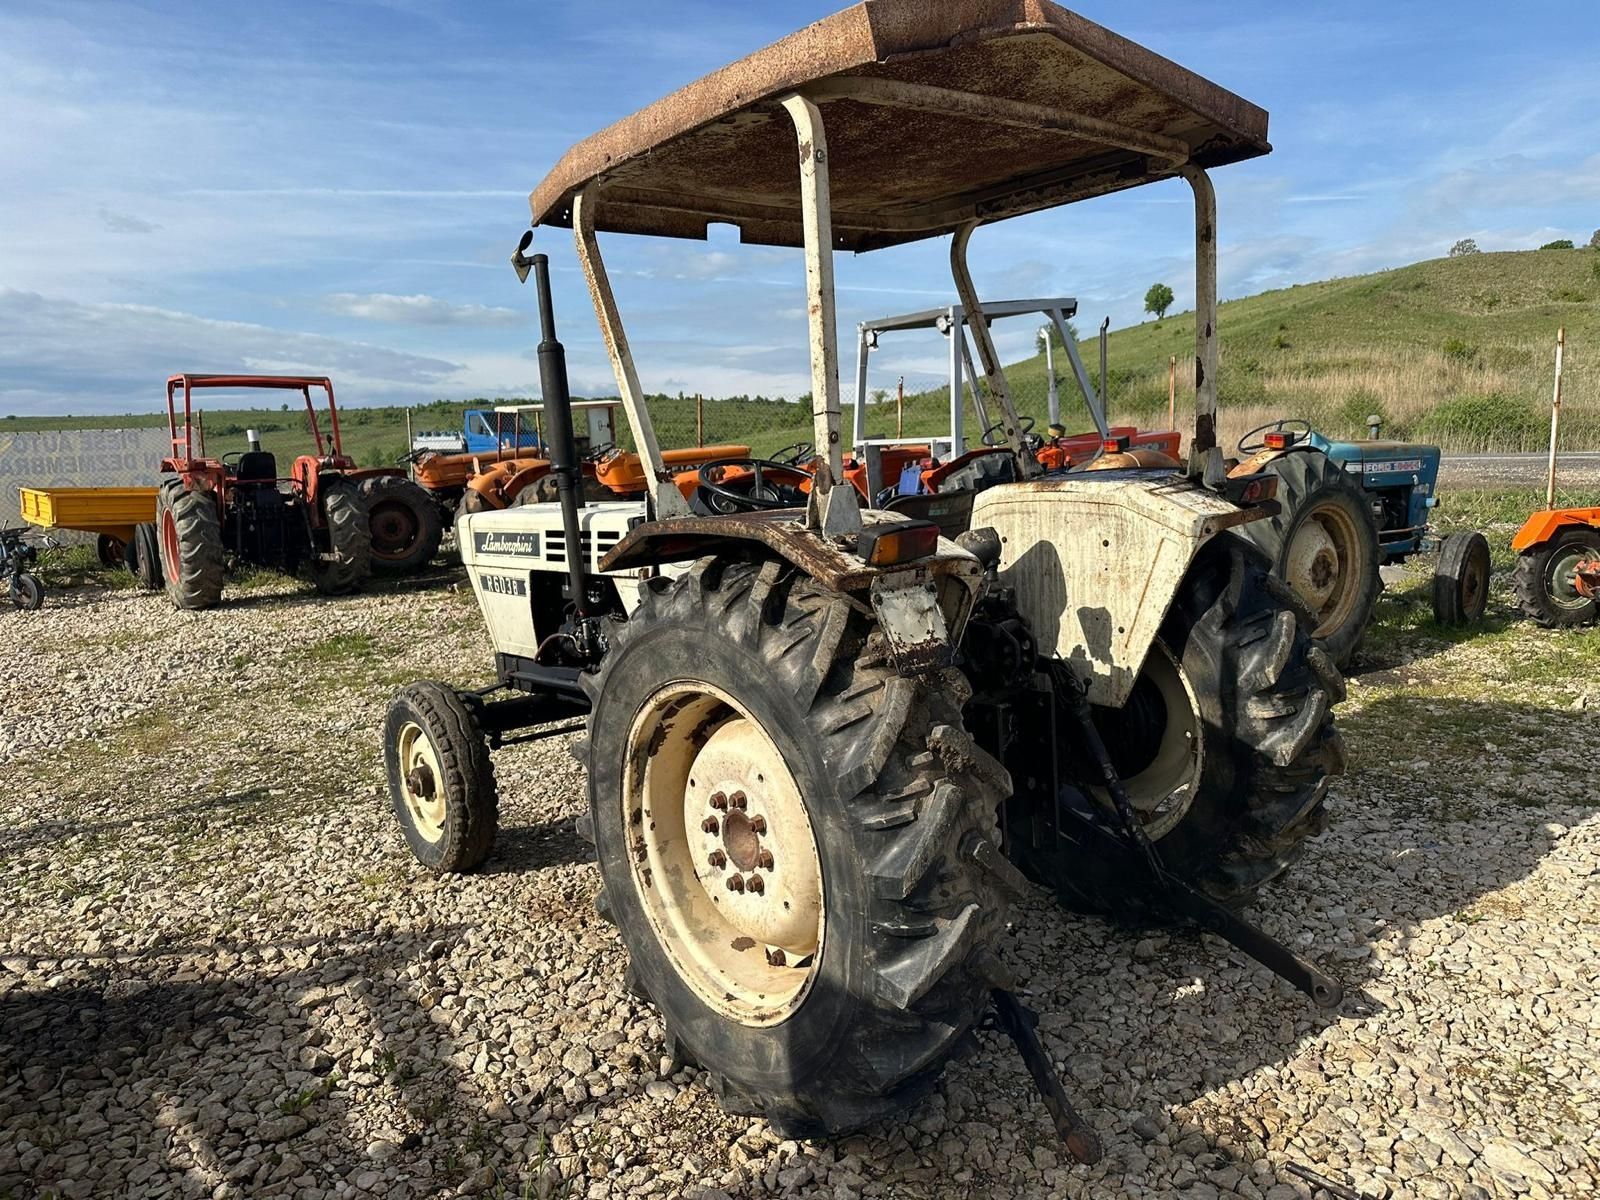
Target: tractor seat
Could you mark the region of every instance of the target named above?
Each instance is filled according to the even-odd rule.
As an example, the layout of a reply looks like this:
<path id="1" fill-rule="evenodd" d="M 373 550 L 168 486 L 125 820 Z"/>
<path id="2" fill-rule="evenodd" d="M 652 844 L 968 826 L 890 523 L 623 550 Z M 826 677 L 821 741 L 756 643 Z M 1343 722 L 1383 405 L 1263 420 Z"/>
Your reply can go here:
<path id="1" fill-rule="evenodd" d="M 265 451 L 250 451 L 242 454 L 239 459 L 235 477 L 238 482 L 273 482 L 277 477 L 275 454 Z"/>
<path id="2" fill-rule="evenodd" d="M 969 489 L 953 491 L 897 496 L 883 506 L 884 510 L 913 519 L 930 521 L 939 526 L 941 535 L 952 540 L 970 528 L 972 511 L 976 492 Z"/>

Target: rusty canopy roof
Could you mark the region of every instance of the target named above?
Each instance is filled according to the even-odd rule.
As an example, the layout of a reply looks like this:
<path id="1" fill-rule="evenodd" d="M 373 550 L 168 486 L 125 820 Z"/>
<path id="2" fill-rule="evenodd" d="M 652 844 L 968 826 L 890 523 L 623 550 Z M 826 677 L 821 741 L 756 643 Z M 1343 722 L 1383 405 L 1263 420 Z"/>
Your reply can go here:
<path id="1" fill-rule="evenodd" d="M 950 232 L 966 222 L 1014 216 L 1172 176 L 1186 159 L 1206 168 L 1268 153 L 1267 112 L 1182 67 L 1047 0 L 864 0 L 685 87 L 572 147 L 530 196 L 533 224 L 571 225 L 574 194 L 594 180 L 597 229 L 703 239 L 709 222 L 732 223 L 746 243 L 803 246 L 796 138 L 779 98 L 797 90 L 823 106 L 836 248 L 864 250 Z"/>

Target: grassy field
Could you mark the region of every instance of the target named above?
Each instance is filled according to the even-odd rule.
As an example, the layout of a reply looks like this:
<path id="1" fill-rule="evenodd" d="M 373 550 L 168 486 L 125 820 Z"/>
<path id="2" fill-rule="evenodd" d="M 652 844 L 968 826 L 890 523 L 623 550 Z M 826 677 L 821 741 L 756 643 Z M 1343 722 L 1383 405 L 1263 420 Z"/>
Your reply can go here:
<path id="1" fill-rule="evenodd" d="M 1547 436 L 1555 330 L 1567 327 L 1565 444 L 1575 449 L 1600 447 L 1600 252 L 1580 249 L 1497 253 L 1426 261 L 1395 270 L 1280 289 L 1221 305 L 1219 391 L 1224 445 L 1252 426 L 1282 416 L 1303 416 L 1332 436 L 1364 436 L 1369 413 L 1383 417 L 1385 435 L 1438 442 L 1451 452 L 1540 450 Z M 1114 423 L 1165 426 L 1169 356 L 1178 356 L 1178 428 L 1191 425 L 1183 382 L 1192 379 L 1193 318 L 1182 312 L 1110 334 L 1108 354 L 1110 410 Z M 732 397 L 703 403 L 704 441 L 749 443 L 759 455 L 810 437 L 809 403 Z M 260 429 L 265 447 L 284 457 L 306 446 L 304 416 L 296 410 L 208 410 L 205 429 L 213 450 L 241 446 L 245 428 Z M 363 465 L 390 462 L 406 450 L 405 409 L 367 406 L 340 410 L 345 446 Z M 668 447 L 695 444 L 697 421 L 694 398 L 658 396 L 649 401 L 659 436 Z M 1007 375 L 1020 409 L 1043 423 L 1048 380 L 1042 353 L 1009 365 Z M 3 418 L 0 430 L 159 425 L 165 414 L 150 412 L 120 416 Z M 902 417 L 908 436 L 946 431 L 945 394 L 938 390 L 907 396 Z M 441 401 L 411 410 L 414 429 L 460 429 L 463 410 L 494 403 Z M 878 437 L 896 432 L 893 398 L 870 409 L 869 431 Z M 1088 425 L 1075 387 L 1062 383 L 1062 410 L 1075 429 Z M 1097 375 L 1098 348 L 1085 341 L 1082 356 Z M 969 398 L 968 436 L 979 431 Z"/>

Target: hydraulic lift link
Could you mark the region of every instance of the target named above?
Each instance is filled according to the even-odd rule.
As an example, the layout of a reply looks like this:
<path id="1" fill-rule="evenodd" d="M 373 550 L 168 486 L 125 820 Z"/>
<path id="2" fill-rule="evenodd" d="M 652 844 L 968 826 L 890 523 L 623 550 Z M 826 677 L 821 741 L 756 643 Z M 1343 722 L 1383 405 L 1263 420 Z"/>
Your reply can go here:
<path id="1" fill-rule="evenodd" d="M 1097 1133 L 1073 1107 L 1041 1044 L 1034 1026 L 1035 1017 L 1011 991 L 995 987 L 991 992 L 999 1027 L 1012 1038 L 1036 1086 L 1060 1137 L 1075 1161 L 1091 1166 L 1103 1158 L 1103 1149 Z"/>
<path id="2" fill-rule="evenodd" d="M 1118 834 L 1104 828 L 1072 805 L 1057 805 L 1058 810 L 1072 817 L 1108 855 L 1122 854 L 1133 872 L 1143 867 L 1150 875 L 1156 897 L 1176 913 L 1217 934 L 1324 1007 L 1336 1007 L 1344 997 L 1342 984 L 1256 926 L 1165 870 L 1156 847 L 1145 833 L 1096 726 L 1083 687 L 1069 669 L 1062 665 L 1051 673 L 1067 695 L 1069 709 L 1078 724 L 1082 740 L 1096 764 L 1112 802 L 1111 813 L 1122 827 Z"/>

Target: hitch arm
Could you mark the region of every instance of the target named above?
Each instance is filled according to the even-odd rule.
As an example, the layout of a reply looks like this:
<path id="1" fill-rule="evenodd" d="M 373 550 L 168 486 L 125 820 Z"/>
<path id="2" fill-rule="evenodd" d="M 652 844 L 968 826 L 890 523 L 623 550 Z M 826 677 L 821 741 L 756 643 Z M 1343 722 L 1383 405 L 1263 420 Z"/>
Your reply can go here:
<path id="1" fill-rule="evenodd" d="M 999 1027 L 1012 1038 L 1036 1086 L 1060 1137 L 1075 1160 L 1086 1165 L 1092 1165 L 1102 1160 L 1103 1150 L 1098 1134 L 1073 1107 L 1043 1048 L 1033 1024 L 1033 1015 L 1010 991 L 995 987 L 991 992 Z"/>

